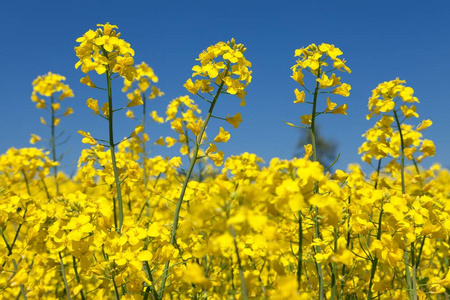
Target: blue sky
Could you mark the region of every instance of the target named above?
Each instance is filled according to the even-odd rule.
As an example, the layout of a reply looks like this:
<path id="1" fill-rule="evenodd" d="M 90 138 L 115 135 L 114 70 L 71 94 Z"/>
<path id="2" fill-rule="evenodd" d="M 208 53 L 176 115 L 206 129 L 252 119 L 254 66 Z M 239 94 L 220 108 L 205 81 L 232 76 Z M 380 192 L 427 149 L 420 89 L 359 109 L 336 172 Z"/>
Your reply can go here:
<path id="1" fill-rule="evenodd" d="M 71 1 L 3 1 L 0 16 L 3 55 L 1 55 L 0 92 L 4 105 L 0 112 L 0 117 L 3 123 L 0 133 L 0 153 L 4 153 L 9 147 L 29 147 L 30 132 L 44 137 L 49 137 L 49 129 L 39 123 L 39 116 L 48 116 L 48 112 L 36 109 L 30 99 L 32 79 L 50 71 L 67 77 L 67 82 L 74 91 L 76 97 L 67 99 L 63 104 L 74 108 L 75 114 L 63 119 L 58 130 L 65 130 L 71 141 L 58 148 L 59 153 L 69 151 L 63 162 L 66 173 L 72 170 L 83 146 L 77 130 L 92 131 L 97 137 L 106 136 L 107 124 L 100 118 L 93 116 L 85 104 L 88 97 L 106 100 L 105 94 L 78 83 L 85 74 L 73 67 L 77 61 L 73 48 L 77 45 L 75 40 L 89 29 L 95 29 L 96 24 L 108 22 L 118 25 L 123 37 L 136 52 L 135 63 L 147 62 L 159 77 L 158 85 L 166 94 L 149 104 L 162 115 L 170 99 L 189 94 L 182 86 L 192 74 L 191 70 L 199 53 L 210 45 L 233 38 L 247 46 L 246 58 L 253 63 L 253 81 L 248 88 L 247 107 L 241 108 L 237 98 L 224 98 L 216 108 L 217 114 L 224 116 L 241 112 L 244 121 L 238 129 L 230 128 L 231 138 L 227 144 L 219 146 L 226 156 L 239 154 L 246 151 L 255 153 L 269 161 L 273 157 L 292 158 L 300 134 L 298 130 L 285 125 L 282 120 L 300 124 L 299 116 L 311 112 L 308 105 L 293 104 L 296 82 L 290 78 L 290 67 L 295 63 L 294 50 L 311 44 L 330 43 L 340 48 L 352 71 L 350 75 L 341 72 L 342 81 L 352 85 L 350 98 L 336 96 L 333 100 L 338 103 L 348 103 L 348 116 L 333 115 L 321 117 L 318 121 L 325 137 L 338 141 L 338 151 L 342 155 L 336 167 L 345 169 L 348 163 L 362 163 L 357 151 L 363 140 L 361 136 L 374 122 L 366 120 L 367 102 L 372 90 L 381 82 L 401 77 L 412 87 L 420 101 L 418 108 L 420 119 L 431 119 L 435 124 L 424 132 L 424 137 L 433 140 L 437 146 L 436 156 L 424 163 L 441 162 L 443 166 L 450 167 L 449 151 L 450 109 L 449 73 L 450 69 L 450 5 L 444 1 L 271 1 Z M 115 126 L 116 140 L 128 135 L 136 123 L 121 116 Z M 167 127 L 151 124 L 148 132 L 152 140 L 171 134 Z M 127 100 L 120 91 L 122 81 L 116 81 L 114 95 L 115 106 L 120 106 Z M 155 145 L 152 154 L 171 155 L 176 154 Z M 92 80 L 101 85 L 105 78 L 91 73 Z M 216 135 L 214 128 L 225 125 L 215 119 L 210 136 Z"/>

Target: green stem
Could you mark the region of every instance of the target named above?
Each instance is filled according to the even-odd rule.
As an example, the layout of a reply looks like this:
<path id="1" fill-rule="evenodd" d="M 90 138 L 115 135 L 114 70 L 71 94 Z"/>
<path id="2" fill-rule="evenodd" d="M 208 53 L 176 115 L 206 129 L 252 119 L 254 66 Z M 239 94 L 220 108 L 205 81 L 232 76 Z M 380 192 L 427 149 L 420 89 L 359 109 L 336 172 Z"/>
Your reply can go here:
<path id="1" fill-rule="evenodd" d="M 44 190 L 46 194 L 48 200 L 50 201 L 51 197 L 50 199 L 50 195 L 46 184 L 44 180 L 44 178 L 41 179 L 41 180 L 43 184 Z"/>
<path id="2" fill-rule="evenodd" d="M 108 101 L 109 105 L 109 114 L 108 118 L 109 128 L 109 142 L 114 175 L 117 193 L 118 208 L 119 214 L 119 225 L 117 229 L 120 235 L 121 233 L 124 218 L 122 197 L 120 184 L 117 166 L 115 153 L 115 149 L 113 129 L 113 105 L 112 101 L 111 78 L 111 74 L 108 66 L 106 74 L 107 78 Z"/>
<path id="3" fill-rule="evenodd" d="M 28 180 L 25 173 L 23 169 L 21 171 L 24 178 L 24 180 L 25 182 L 28 195 L 31 196 L 31 193 Z"/>
<path id="4" fill-rule="evenodd" d="M 422 195 L 423 193 L 423 181 L 421 176 L 420 175 L 420 171 L 416 160 L 413 158 L 412 160 L 415 167 L 417 173 L 419 177 L 419 182 L 421 189 Z"/>
<path id="5" fill-rule="evenodd" d="M 376 272 L 378 260 L 378 258 L 375 253 L 374 255 L 375 257 L 372 261 L 371 275 L 369 283 L 369 288 L 368 292 L 367 297 L 368 300 L 372 299 L 372 292 L 373 280 Z M 378 223 L 377 240 L 381 240 L 382 226 L 383 207 L 383 203 L 381 203 Z M 377 173 L 377 178 L 375 184 L 375 189 L 377 189 L 380 171 L 381 165 L 381 158 L 378 162 Z"/>
<path id="6" fill-rule="evenodd" d="M 241 283 L 241 293 L 244 300 L 247 300 L 248 298 L 248 294 L 246 285 L 245 280 L 244 273 L 241 261 L 239 254 L 238 247 L 236 239 L 236 234 L 231 224 L 230 227 L 230 231 L 232 235 L 234 244 L 235 251 L 237 258 L 237 260 L 239 271 Z"/>
<path id="7" fill-rule="evenodd" d="M 423 249 L 426 237 L 426 235 L 424 235 L 422 240 L 418 255 L 416 262 L 415 268 L 417 269 L 419 266 L 420 262 Z"/>
<path id="8" fill-rule="evenodd" d="M 76 260 L 75 256 L 72 255 L 73 266 L 75 275 L 76 278 L 78 283 L 80 284 L 81 282 L 80 276 L 79 276 L 77 268 Z M 80 295 L 82 300 L 85 300 L 85 298 L 82 288 L 80 291 Z"/>
<path id="9" fill-rule="evenodd" d="M 61 252 L 57 253 L 59 254 L 61 269 L 63 279 L 65 287 L 67 298 L 69 300 L 71 300 L 70 292 L 67 280 L 66 275 L 65 269 L 62 256 L 61 257 Z"/>
<path id="10" fill-rule="evenodd" d="M 204 134 L 210 119 L 211 119 L 212 113 L 216 103 L 225 83 L 223 80 L 222 81 L 213 100 L 211 104 L 206 118 L 198 136 L 197 137 L 192 159 L 186 176 L 181 190 L 179 199 L 176 206 L 172 227 L 170 242 L 171 245 L 175 245 L 176 239 L 176 233 L 178 225 L 181 207 L 185 193 L 195 165 L 197 160 L 200 147 Z M 160 289 L 160 298 L 163 299 L 164 289 L 166 281 L 168 276 L 168 272 L 170 261 L 168 260 L 165 265 L 163 273 L 162 281 Z M 224 77 L 228 76 L 227 75 L 229 66 L 228 64 Z"/>
<path id="11" fill-rule="evenodd" d="M 405 236 L 405 250 L 404 254 L 405 264 L 405 272 L 407 284 L 408 291 L 410 300 L 414 299 L 415 300 L 417 299 L 417 291 L 415 266 L 413 266 L 413 273 L 411 279 L 411 274 L 409 268 L 409 259 L 407 251 L 407 241 Z M 400 122 L 396 111 L 393 110 L 394 115 L 397 126 L 399 131 L 401 146 L 401 178 L 402 194 L 404 195 L 406 194 L 404 168 L 405 170 L 405 156 L 404 151 L 405 147 L 404 142 L 403 135 Z M 414 243 L 412 242 L 411 247 L 414 247 Z M 412 248 L 410 253 L 413 253 L 413 248 Z"/>
<path id="12" fill-rule="evenodd" d="M 50 104 L 51 112 L 51 136 L 50 141 L 51 147 L 52 159 L 55 163 L 57 161 L 56 154 L 55 132 L 55 111 L 53 107 L 54 102 L 54 98 L 52 94 L 51 99 L 51 106 Z M 59 185 L 57 181 L 57 166 L 53 166 L 53 173 L 55 181 L 56 191 L 57 196 L 59 193 Z"/>
<path id="13" fill-rule="evenodd" d="M 377 177 L 374 185 L 374 189 L 377 189 L 378 187 L 379 180 L 381 167 L 381 163 L 382 159 L 380 159 L 378 160 L 377 173 Z"/>
<path id="14" fill-rule="evenodd" d="M 315 135 L 315 124 L 317 104 L 317 99 L 319 92 L 319 83 L 317 80 L 314 93 L 313 106 L 311 118 L 311 130 L 310 128 L 313 156 L 313 161 L 317 161 L 317 153 Z M 316 263 L 317 272 L 319 284 L 319 300 L 324 300 L 323 276 L 321 263 Z M 315 230 L 315 237 L 320 239 L 320 234 L 318 218 L 318 208 L 316 205 L 315 210 L 314 224 Z M 319 255 L 321 252 L 320 246 L 316 246 L 316 251 Z M 315 186 L 314 193 L 318 193 L 318 185 L 316 182 Z M 319 79 L 321 74 L 320 69 L 320 65 L 317 74 L 317 79 Z"/>
<path id="15" fill-rule="evenodd" d="M 10 256 L 12 253 L 12 249 L 13 249 L 16 242 L 18 238 L 20 230 L 21 230 L 22 226 L 25 221 L 25 217 L 27 212 L 27 207 L 24 212 L 23 218 L 24 220 L 24 222 L 20 224 L 19 225 L 16 231 L 12 244 L 10 245 L 11 251 L 9 254 Z"/>
<path id="16" fill-rule="evenodd" d="M 147 273 L 147 275 L 150 280 L 152 285 L 147 287 L 146 292 L 148 298 L 148 291 L 151 291 L 153 295 L 154 299 L 154 300 L 158 300 L 159 298 L 158 294 L 157 293 L 156 289 L 154 285 L 154 281 L 150 268 L 148 261 L 145 261 L 144 263 L 145 269 Z"/>
<path id="17" fill-rule="evenodd" d="M 143 128 L 142 135 L 142 162 L 144 181 L 144 188 L 145 192 L 147 190 L 148 180 L 148 174 L 146 166 L 147 157 L 146 142 L 144 138 L 145 134 L 146 124 L 146 101 L 145 92 L 141 91 L 141 95 L 143 103 L 143 109 L 142 124 Z M 147 206 L 146 207 L 146 214 L 148 218 L 150 215 L 150 206 L 149 199 L 147 196 L 146 202 Z"/>
<path id="18" fill-rule="evenodd" d="M 401 145 L 401 178 L 402 194 L 405 194 L 405 184 L 404 171 L 405 161 L 404 148 L 405 150 L 403 135 L 400 122 L 397 114 L 395 110 L 394 111 L 394 115 L 399 132 Z"/>
<path id="19" fill-rule="evenodd" d="M 24 212 L 24 214 L 22 218 L 24 219 L 24 222 L 19 225 L 15 233 L 15 235 L 12 243 L 9 245 L 5 236 L 3 230 L 0 229 L 1 230 L 1 234 L 3 238 L 5 243 L 8 250 L 8 255 L 6 256 L 9 256 L 13 254 L 13 252 L 12 252 L 19 235 L 21 229 L 23 224 L 25 222 L 25 218 L 27 211 L 27 207 Z M 2 264 L 2 269 L 6 264 L 6 259 Z"/>
<path id="20" fill-rule="evenodd" d="M 302 266 L 303 262 L 302 257 L 303 255 L 302 250 L 303 236 L 302 219 L 302 215 L 300 211 L 298 213 L 298 224 L 299 244 L 298 256 L 297 273 L 297 278 L 298 288 L 300 289 L 301 282 Z"/>
<path id="21" fill-rule="evenodd" d="M 117 202 L 115 197 L 113 197 L 113 210 L 114 220 L 114 224 L 115 228 L 118 228 L 117 215 Z M 109 187 L 112 188 L 112 186 Z"/>
<path id="22" fill-rule="evenodd" d="M 348 210 L 347 229 L 347 234 L 346 249 L 349 249 L 350 245 L 351 239 L 350 223 L 351 213 L 349 209 L 346 210 Z M 343 265 L 341 275 L 341 292 L 343 296 L 344 299 L 345 297 L 345 293 L 346 271 L 346 267 L 347 266 Z M 348 205 L 350 206 L 351 201 L 351 197 L 349 195 L 348 200 Z"/>
<path id="23" fill-rule="evenodd" d="M 310 126 L 311 137 L 313 156 L 313 161 L 317 161 L 317 154 L 315 136 L 315 122 L 316 118 L 317 100 L 320 84 L 319 86 L 319 82 L 316 82 L 316 84 L 314 94 L 313 105 L 311 119 L 311 128 Z M 320 77 L 320 67 L 317 74 L 317 79 L 321 78 Z"/>
<path id="24" fill-rule="evenodd" d="M 120 296 L 119 291 L 117 287 L 117 285 L 115 281 L 115 278 L 114 275 L 112 279 L 114 288 L 116 299 L 116 300 L 120 300 Z"/>

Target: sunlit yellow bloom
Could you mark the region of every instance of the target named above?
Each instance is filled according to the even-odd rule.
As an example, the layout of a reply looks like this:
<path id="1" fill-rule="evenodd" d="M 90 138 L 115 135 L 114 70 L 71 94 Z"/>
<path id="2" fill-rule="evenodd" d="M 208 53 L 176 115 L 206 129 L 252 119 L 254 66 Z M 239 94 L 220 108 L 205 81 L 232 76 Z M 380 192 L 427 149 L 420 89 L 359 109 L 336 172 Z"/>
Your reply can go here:
<path id="1" fill-rule="evenodd" d="M 307 114 L 305 115 L 304 115 L 300 117 L 301 121 L 301 123 L 307 125 L 311 125 L 312 120 L 312 116 Z"/>
<path id="2" fill-rule="evenodd" d="M 336 108 L 331 112 L 334 114 L 340 114 L 347 115 L 347 111 L 346 113 L 348 107 L 347 104 L 342 104 L 344 105 L 341 105 Z"/>
<path id="3" fill-rule="evenodd" d="M 294 90 L 296 96 L 296 100 L 294 100 L 294 103 L 303 103 L 305 100 L 305 93 L 304 91 L 300 91 L 297 89 Z"/>
<path id="4" fill-rule="evenodd" d="M 416 130 L 419 130 L 417 131 L 423 130 L 431 126 L 433 123 L 430 119 L 422 121 L 417 127 Z"/>
<path id="5" fill-rule="evenodd" d="M 70 107 L 69 106 L 63 114 L 63 116 L 67 116 L 73 114 L 74 112 L 73 108 Z"/>
<path id="6" fill-rule="evenodd" d="M 98 100 L 91 98 L 89 98 L 86 102 L 87 107 L 91 109 L 93 112 L 93 114 L 98 115 L 100 113 L 98 104 Z"/>
<path id="7" fill-rule="evenodd" d="M 86 76 L 81 78 L 80 81 L 80 83 L 84 84 L 92 88 L 95 88 L 96 86 L 91 80 L 89 76 L 90 75 L 86 75 Z"/>
<path id="8" fill-rule="evenodd" d="M 220 127 L 220 131 L 219 133 L 214 139 L 215 142 L 227 142 L 230 138 L 230 134 L 227 130 L 226 132 L 222 127 Z"/>
<path id="9" fill-rule="evenodd" d="M 238 128 L 240 123 L 242 122 L 242 118 L 240 113 L 238 113 L 233 116 L 234 117 L 226 117 L 226 121 L 231 124 L 234 128 Z"/>
<path id="10" fill-rule="evenodd" d="M 161 137 L 159 138 L 155 141 L 155 145 L 157 145 L 164 146 L 165 144 L 164 139 L 165 138 Z"/>
<path id="11" fill-rule="evenodd" d="M 79 130 L 78 133 L 82 135 L 84 138 L 82 139 L 82 143 L 84 143 L 92 145 L 96 145 L 97 143 L 93 137 L 91 136 L 89 132 L 85 132 L 81 130 Z"/>
<path id="12" fill-rule="evenodd" d="M 135 119 L 135 117 L 133 111 L 129 110 L 127 110 L 126 115 L 125 113 L 126 117 L 133 119 Z"/>
<path id="13" fill-rule="evenodd" d="M 41 137 L 37 135 L 33 134 L 31 134 L 31 137 L 29 141 L 31 144 L 35 144 L 35 143 L 40 141 L 41 139 Z"/>

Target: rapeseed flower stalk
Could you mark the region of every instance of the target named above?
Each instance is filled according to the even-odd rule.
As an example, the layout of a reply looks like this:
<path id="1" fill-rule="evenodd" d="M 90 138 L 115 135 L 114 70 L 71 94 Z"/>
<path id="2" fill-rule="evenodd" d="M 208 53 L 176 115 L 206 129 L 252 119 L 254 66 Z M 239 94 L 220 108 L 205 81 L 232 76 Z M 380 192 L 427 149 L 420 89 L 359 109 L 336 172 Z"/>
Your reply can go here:
<path id="1" fill-rule="evenodd" d="M 346 115 L 347 104 L 344 104 L 339 107 L 327 97 L 326 108 L 319 112 L 318 107 L 318 98 L 319 94 L 334 94 L 348 97 L 350 93 L 351 87 L 349 84 L 341 82 L 341 78 L 332 72 L 336 70 L 351 73 L 351 70 L 345 65 L 346 61 L 337 57 L 343 54 L 341 50 L 333 45 L 323 43 L 318 46 L 312 44 L 305 48 L 295 50 L 295 56 L 299 58 L 296 63 L 292 68 L 293 73 L 292 78 L 301 85 L 304 91 L 294 90 L 296 98 L 295 103 L 306 103 L 312 105 L 312 113 L 301 116 L 301 123 L 307 126 L 296 126 L 291 123 L 286 123 L 293 127 L 304 128 L 310 130 L 312 149 L 311 148 L 313 162 L 317 160 L 317 154 L 315 136 L 316 119 L 319 115 L 326 114 L 342 114 Z M 301 280 L 302 252 L 302 215 L 300 210 L 298 214 L 299 234 L 299 246 L 297 274 L 297 281 L 299 285 Z M 304 71 L 311 73 L 315 78 L 315 87 L 313 91 L 309 90 L 305 85 L 304 80 Z M 321 264 L 316 262 L 319 281 L 319 299 L 323 299 L 323 281 L 322 268 Z M 319 212 L 317 207 L 315 207 L 315 215 L 316 239 L 320 239 L 318 216 L 319 218 Z M 306 96 L 305 91 L 313 96 L 313 101 L 306 101 Z M 315 249 L 319 255 L 321 250 L 318 244 Z M 336 292 L 336 287 L 333 283 L 333 296 Z M 325 69 L 330 66 L 330 60 L 333 67 L 328 70 Z M 315 192 L 318 193 L 318 187 L 316 184 Z"/>
<path id="2" fill-rule="evenodd" d="M 435 150 L 433 142 L 428 140 L 421 141 L 422 134 L 418 131 L 425 129 L 433 123 L 429 120 L 425 120 L 414 130 L 411 125 L 403 124 L 404 120 L 419 116 L 416 111 L 416 107 L 413 103 L 420 101 L 413 95 L 414 91 L 411 87 L 404 86 L 405 81 L 398 79 L 382 83 L 373 90 L 368 106 L 370 112 L 367 116 L 367 119 L 371 119 L 375 115 L 382 115 L 381 120 L 376 123 L 374 128 L 367 131 L 364 135 L 368 140 L 360 147 L 359 152 L 364 153 L 363 160 L 370 163 L 372 158 L 376 157 L 379 161 L 378 174 L 379 172 L 381 158 L 389 156 L 393 158 L 388 165 L 396 165 L 397 158 L 400 157 L 400 165 L 401 187 L 402 197 L 407 197 L 406 189 L 405 168 L 405 158 L 413 161 L 418 172 L 418 167 L 416 161 L 413 156 L 418 146 L 423 153 L 418 160 L 420 161 L 427 156 L 433 156 Z M 410 299 L 417 299 L 418 292 L 417 287 L 417 268 L 425 240 L 424 234 L 420 248 L 420 254 L 415 258 L 415 235 L 408 243 L 408 236 L 404 236 L 405 244 L 404 256 L 405 264 L 405 272 L 408 289 L 408 294 Z M 376 255 L 372 262 L 372 268 L 367 300 L 371 298 L 373 281 L 375 274 L 379 255 Z M 379 218 L 377 240 L 380 241 L 381 226 L 383 211 L 392 212 L 392 201 L 384 205 L 380 212 Z M 410 252 L 409 256 L 406 247 L 410 244 Z M 391 126 L 395 122 L 396 127 Z M 411 271 L 409 265 L 411 261 Z"/>
<path id="3" fill-rule="evenodd" d="M 76 40 L 81 44 L 74 49 L 79 60 L 74 67 L 81 67 L 82 72 L 87 73 L 94 70 L 99 74 L 105 74 L 107 86 L 108 100 L 102 107 L 103 116 L 108 122 L 109 138 L 107 142 L 111 156 L 117 197 L 118 209 L 118 219 L 117 230 L 120 234 L 124 219 L 122 195 L 116 159 L 115 148 L 118 143 L 114 143 L 113 120 L 113 115 L 115 111 L 113 107 L 111 83 L 115 77 L 122 76 L 131 83 L 137 75 L 137 72 L 133 65 L 134 51 L 126 41 L 120 38 L 120 33 L 116 33 L 117 25 L 105 24 L 97 24 L 98 27 L 96 31 L 90 30 Z M 87 101 L 88 107 L 92 109 L 95 114 L 99 115 L 98 101 L 91 98 Z M 82 141 L 91 144 L 96 144 L 96 139 L 91 137 L 90 134 L 81 131 L 79 132 L 85 137 Z M 97 87 L 88 76 L 81 79 L 81 82 L 93 88 Z M 136 135 L 144 128 L 137 126 L 131 135 Z M 115 197 L 113 197 L 114 205 L 116 202 Z"/>
<path id="4" fill-rule="evenodd" d="M 61 101 L 68 97 L 74 97 L 74 93 L 67 84 L 63 83 L 66 79 L 65 77 L 60 75 L 49 72 L 45 75 L 39 76 L 32 82 L 33 90 L 31 97 L 31 101 L 36 102 L 36 107 L 39 109 L 50 109 L 50 128 L 51 132 L 50 137 L 50 149 L 53 161 L 61 161 L 57 158 L 56 151 L 56 127 L 59 125 L 61 116 L 67 116 L 74 113 L 72 108 L 68 107 L 65 112 L 58 116 L 57 113 L 61 108 Z M 59 184 L 57 179 L 58 173 L 56 164 L 53 168 L 53 172 L 56 188 L 56 194 L 59 194 Z M 39 136 L 32 134 L 32 137 L 29 143 L 34 144 L 42 139 Z M 47 123 L 43 117 L 41 117 L 42 124 L 47 125 Z M 39 97 L 45 97 L 50 98 L 49 104 L 45 99 Z"/>
<path id="5" fill-rule="evenodd" d="M 212 116 L 213 118 L 213 111 L 220 95 L 224 93 L 234 95 L 241 99 L 241 106 L 245 105 L 246 86 L 251 82 L 251 63 L 245 59 L 244 54 L 246 48 L 241 44 L 236 44 L 234 38 L 229 42 L 220 42 L 209 47 L 199 55 L 198 59 L 201 65 L 195 65 L 192 69 L 194 72 L 192 77 L 199 76 L 205 79 L 196 79 L 193 83 L 192 79 L 188 79 L 184 85 L 187 90 L 193 94 L 197 95 L 210 104 L 207 116 L 204 121 L 199 119 L 194 123 L 189 123 L 186 127 L 195 135 L 193 152 L 190 161 L 190 165 L 185 178 L 176 207 L 172 224 L 172 229 L 170 240 L 170 245 L 176 245 L 176 235 L 181 207 L 188 184 L 194 168 L 199 158 L 200 148 L 205 137 L 205 131 Z M 216 153 L 217 149 L 215 145 L 211 143 L 205 153 L 209 158 L 213 160 L 215 165 L 221 166 L 223 158 L 223 152 L 220 151 Z M 164 268 L 162 281 L 160 289 L 160 297 L 163 298 L 165 285 L 168 277 L 168 271 L 171 261 L 167 261 Z M 172 125 L 177 133 L 184 134 L 181 124 L 173 121 Z M 221 142 L 229 140 L 222 136 L 226 135 L 221 129 L 222 133 L 217 136 L 214 142 Z M 210 95 L 213 99 L 207 99 Z M 206 94 L 203 96 L 199 93 Z M 215 94 L 210 93 L 215 91 Z"/>

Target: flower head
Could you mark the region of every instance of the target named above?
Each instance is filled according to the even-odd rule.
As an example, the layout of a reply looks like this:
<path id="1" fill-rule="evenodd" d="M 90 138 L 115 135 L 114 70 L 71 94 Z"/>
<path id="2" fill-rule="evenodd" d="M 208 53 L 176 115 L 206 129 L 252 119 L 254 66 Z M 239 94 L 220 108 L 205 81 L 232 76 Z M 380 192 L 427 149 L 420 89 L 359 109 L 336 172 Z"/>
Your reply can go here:
<path id="1" fill-rule="evenodd" d="M 120 33 L 116 33 L 117 25 L 105 24 L 98 24 L 98 28 L 94 31 L 90 30 L 76 40 L 79 44 L 75 49 L 76 55 L 79 59 L 75 66 L 77 68 L 81 66 L 81 70 L 85 73 L 94 70 L 100 75 L 106 72 L 117 73 L 131 82 L 137 74 L 136 70 L 133 65 L 134 63 L 133 57 L 135 52 L 126 41 L 120 38 Z"/>

